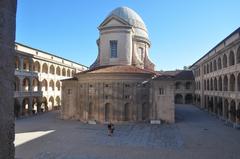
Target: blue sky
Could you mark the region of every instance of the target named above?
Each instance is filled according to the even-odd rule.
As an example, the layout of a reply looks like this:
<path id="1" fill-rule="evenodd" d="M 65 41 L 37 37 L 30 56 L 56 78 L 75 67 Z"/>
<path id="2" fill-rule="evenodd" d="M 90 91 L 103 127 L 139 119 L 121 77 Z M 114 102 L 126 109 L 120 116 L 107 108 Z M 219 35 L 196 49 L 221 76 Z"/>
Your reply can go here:
<path id="1" fill-rule="evenodd" d="M 96 43 L 99 33 L 97 28 L 100 24 L 112 10 L 120 6 L 126 6 L 136 11 L 143 19 L 148 29 L 150 39 L 152 45 L 150 49 L 150 57 L 156 66 L 156 70 L 171 70 L 180 69 L 184 66 L 188 66 L 192 64 L 206 53 L 213 47 L 240 26 L 240 0 L 18 0 L 16 41 L 24 44 L 74 61 L 88 66 L 92 64 L 97 56 L 97 47 Z"/>

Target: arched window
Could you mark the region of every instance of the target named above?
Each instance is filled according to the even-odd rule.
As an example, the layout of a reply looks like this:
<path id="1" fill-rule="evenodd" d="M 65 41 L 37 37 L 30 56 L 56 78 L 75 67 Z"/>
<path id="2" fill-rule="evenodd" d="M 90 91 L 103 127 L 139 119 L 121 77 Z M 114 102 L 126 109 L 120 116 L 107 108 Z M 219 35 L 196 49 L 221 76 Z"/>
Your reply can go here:
<path id="1" fill-rule="evenodd" d="M 175 87 L 177 88 L 175 89 L 180 89 L 181 87 L 181 82 L 176 82 Z"/>
<path id="2" fill-rule="evenodd" d="M 215 76 L 214 81 L 214 90 L 217 91 L 217 78 Z"/>
<path id="3" fill-rule="evenodd" d="M 223 81 L 224 85 L 224 89 L 222 90 L 227 91 L 228 91 L 228 78 L 225 74 Z"/>
<path id="4" fill-rule="evenodd" d="M 210 72 L 214 71 L 213 70 L 212 67 L 213 69 L 212 65 L 212 62 L 210 62 Z"/>
<path id="5" fill-rule="evenodd" d="M 48 89 L 48 84 L 46 79 L 45 78 L 42 82 L 42 91 L 47 91 Z"/>
<path id="6" fill-rule="evenodd" d="M 218 85 L 219 91 L 222 91 L 222 79 L 220 75 L 218 82 Z"/>
<path id="7" fill-rule="evenodd" d="M 213 67 L 214 71 L 218 70 L 217 69 L 217 64 L 216 60 L 214 60 Z"/>
<path id="8" fill-rule="evenodd" d="M 207 90 L 210 90 L 209 87 L 210 89 L 209 84 L 209 80 L 207 80 Z"/>
<path id="9" fill-rule="evenodd" d="M 49 83 L 49 91 L 53 91 L 54 89 L 54 81 L 52 79 Z"/>
<path id="10" fill-rule="evenodd" d="M 218 59 L 218 69 L 222 69 L 222 65 L 221 58 L 220 56 Z"/>
<path id="11" fill-rule="evenodd" d="M 22 82 L 24 90 L 25 91 L 30 91 L 30 82 L 29 77 L 28 79 L 27 77 L 23 79 L 23 84 Z"/>
<path id="12" fill-rule="evenodd" d="M 33 71 L 38 72 L 40 72 L 40 63 L 37 61 L 35 61 L 33 67 Z"/>
<path id="13" fill-rule="evenodd" d="M 72 76 L 76 75 L 75 74 L 75 71 L 73 69 L 72 71 Z"/>
<path id="14" fill-rule="evenodd" d="M 55 74 L 55 69 L 53 65 L 51 65 L 50 68 L 50 72 L 51 74 Z"/>
<path id="15" fill-rule="evenodd" d="M 15 80 L 14 87 L 15 85 L 14 89 L 15 91 L 19 91 L 20 80 L 19 79 L 16 75 L 15 77 Z"/>
<path id="16" fill-rule="evenodd" d="M 31 70 L 30 69 L 30 62 L 28 58 L 24 58 L 23 63 L 23 69 L 27 71 Z"/>
<path id="17" fill-rule="evenodd" d="M 68 69 L 67 72 L 67 77 L 70 77 L 70 69 Z"/>
<path id="18" fill-rule="evenodd" d="M 210 79 L 210 90 L 213 90 L 213 81 L 214 80 Z"/>
<path id="19" fill-rule="evenodd" d="M 143 49 L 144 48 L 140 47 L 138 49 L 138 53 L 139 57 L 141 60 L 142 62 L 144 58 Z"/>
<path id="20" fill-rule="evenodd" d="M 180 94 L 176 94 L 175 97 L 175 104 L 183 104 L 183 96 Z"/>
<path id="21" fill-rule="evenodd" d="M 57 90 L 60 91 L 60 82 L 58 80 L 56 83 Z"/>
<path id="22" fill-rule="evenodd" d="M 32 86 L 33 84 L 32 88 L 33 86 L 33 91 L 39 91 L 39 82 L 37 78 L 34 78 L 32 84 L 33 82 Z"/>
<path id="23" fill-rule="evenodd" d="M 64 67 L 62 70 L 62 76 L 66 76 L 66 71 Z"/>
<path id="24" fill-rule="evenodd" d="M 230 91 L 235 91 L 235 77 L 232 73 L 230 76 Z"/>
<path id="25" fill-rule="evenodd" d="M 240 46 L 237 51 L 237 63 L 240 63 Z"/>
<path id="26" fill-rule="evenodd" d="M 46 63 L 44 63 L 42 67 L 42 72 L 44 73 L 48 73 L 48 67 Z"/>
<path id="27" fill-rule="evenodd" d="M 235 64 L 235 60 L 234 53 L 232 50 L 229 54 L 229 66 L 231 66 Z"/>
<path id="28" fill-rule="evenodd" d="M 209 73 L 209 65 L 207 63 L 207 73 Z"/>
<path id="29" fill-rule="evenodd" d="M 223 68 L 226 68 L 227 66 L 227 57 L 225 53 L 223 56 Z"/>
<path id="30" fill-rule="evenodd" d="M 61 74 L 61 70 L 59 66 L 57 66 L 56 70 L 56 74 L 60 76 Z"/>

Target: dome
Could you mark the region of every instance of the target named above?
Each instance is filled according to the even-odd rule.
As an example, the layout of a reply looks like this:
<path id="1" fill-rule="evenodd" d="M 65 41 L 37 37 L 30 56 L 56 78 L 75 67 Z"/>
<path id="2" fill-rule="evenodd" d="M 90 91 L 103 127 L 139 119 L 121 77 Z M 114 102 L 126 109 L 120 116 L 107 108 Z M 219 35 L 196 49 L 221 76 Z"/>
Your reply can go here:
<path id="1" fill-rule="evenodd" d="M 127 7 L 119 7 L 115 9 L 108 15 L 108 17 L 107 18 L 113 15 L 118 17 L 124 20 L 136 28 L 139 28 L 145 30 L 147 33 L 147 30 L 143 20 L 142 19 L 135 11 Z"/>

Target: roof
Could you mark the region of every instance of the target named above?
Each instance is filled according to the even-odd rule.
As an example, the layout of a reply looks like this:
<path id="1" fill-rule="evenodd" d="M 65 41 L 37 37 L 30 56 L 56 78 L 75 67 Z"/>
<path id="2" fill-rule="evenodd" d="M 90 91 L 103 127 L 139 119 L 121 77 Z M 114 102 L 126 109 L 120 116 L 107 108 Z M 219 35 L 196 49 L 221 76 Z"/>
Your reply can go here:
<path id="1" fill-rule="evenodd" d="M 140 16 L 133 10 L 127 7 L 123 6 L 124 7 L 119 7 L 115 9 L 108 15 L 106 19 L 109 17 L 111 17 L 113 15 L 118 17 L 129 23 L 129 24 L 134 26 L 135 27 L 140 28 L 146 30 L 147 30 L 144 22 Z"/>
<path id="2" fill-rule="evenodd" d="M 203 56 L 190 66 L 190 68 L 191 68 L 201 60 L 209 54 L 220 45 L 223 43 L 225 43 L 226 40 L 230 38 L 230 37 L 236 33 L 239 33 L 240 35 L 240 27 L 238 28 L 224 39 L 220 42 L 214 47 Z"/>
<path id="3" fill-rule="evenodd" d="M 176 70 L 174 71 L 159 71 L 158 73 L 162 75 L 163 76 L 170 76 L 174 77 L 175 80 L 194 80 L 193 72 L 190 70 Z"/>
<path id="4" fill-rule="evenodd" d="M 111 65 L 109 66 L 103 66 L 97 67 L 92 69 L 77 73 L 77 74 L 96 73 L 134 73 L 151 74 L 157 74 L 157 72 L 144 69 L 139 68 L 134 66 L 128 65 Z"/>

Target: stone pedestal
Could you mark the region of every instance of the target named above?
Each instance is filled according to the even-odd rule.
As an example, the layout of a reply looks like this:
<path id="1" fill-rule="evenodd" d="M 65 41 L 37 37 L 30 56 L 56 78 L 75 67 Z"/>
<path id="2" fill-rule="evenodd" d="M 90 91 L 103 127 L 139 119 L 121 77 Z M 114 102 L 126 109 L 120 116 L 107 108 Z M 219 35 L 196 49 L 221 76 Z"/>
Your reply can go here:
<path id="1" fill-rule="evenodd" d="M 13 145 L 14 137 L 14 107 L 13 109 L 14 103 L 13 95 L 14 87 L 14 50 L 15 34 L 16 12 L 16 0 L 0 0 L 0 146 L 0 159 L 14 159 L 14 143 Z"/>

